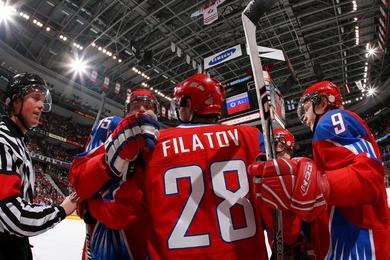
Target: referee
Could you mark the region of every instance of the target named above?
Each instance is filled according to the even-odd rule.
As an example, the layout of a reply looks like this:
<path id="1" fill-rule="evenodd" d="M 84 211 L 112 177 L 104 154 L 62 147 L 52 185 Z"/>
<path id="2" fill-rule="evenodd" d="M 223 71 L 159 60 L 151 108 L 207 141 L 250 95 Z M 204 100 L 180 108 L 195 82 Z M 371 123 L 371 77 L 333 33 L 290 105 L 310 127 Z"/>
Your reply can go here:
<path id="1" fill-rule="evenodd" d="M 66 198 L 61 205 L 42 206 L 33 204 L 35 175 L 30 154 L 26 146 L 26 134 L 28 130 L 38 125 L 41 113 L 51 111 L 51 96 L 44 80 L 37 75 L 26 73 L 16 74 L 9 82 L 6 91 L 5 108 L 7 115 L 1 118 L 0 125 L 0 245 L 0 260 L 7 260 L 12 259 L 19 260 L 32 259 L 32 254 L 28 238 L 44 232 L 53 227 L 74 211 L 76 206 L 74 194 Z"/>

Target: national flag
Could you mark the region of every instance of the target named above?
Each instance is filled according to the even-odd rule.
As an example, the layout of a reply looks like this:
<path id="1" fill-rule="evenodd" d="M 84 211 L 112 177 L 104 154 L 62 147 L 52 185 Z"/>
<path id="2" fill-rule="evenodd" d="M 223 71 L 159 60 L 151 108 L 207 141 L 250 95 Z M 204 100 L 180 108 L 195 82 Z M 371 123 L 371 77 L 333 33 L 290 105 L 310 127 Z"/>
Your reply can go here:
<path id="1" fill-rule="evenodd" d="M 247 92 L 245 92 L 228 98 L 226 99 L 227 113 L 229 115 L 240 112 L 246 110 L 250 108 L 250 105 L 248 96 Z"/>
<path id="2" fill-rule="evenodd" d="M 109 84 L 110 80 L 109 77 L 105 77 L 103 83 L 102 88 L 106 90 L 109 88 Z"/>

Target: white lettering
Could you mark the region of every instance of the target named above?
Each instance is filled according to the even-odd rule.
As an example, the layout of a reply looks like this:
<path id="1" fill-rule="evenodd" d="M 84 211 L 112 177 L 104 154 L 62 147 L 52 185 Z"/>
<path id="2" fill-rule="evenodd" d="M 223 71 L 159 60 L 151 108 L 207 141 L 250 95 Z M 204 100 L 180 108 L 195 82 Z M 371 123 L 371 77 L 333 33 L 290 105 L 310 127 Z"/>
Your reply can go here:
<path id="1" fill-rule="evenodd" d="M 238 146 L 239 144 L 238 134 L 238 130 L 236 129 L 237 128 L 233 129 L 233 134 L 231 130 L 228 130 L 228 134 L 231 138 L 235 145 Z"/>
<path id="2" fill-rule="evenodd" d="M 225 147 L 229 146 L 229 142 L 227 138 L 226 132 L 224 131 L 222 132 L 216 132 L 217 142 L 218 140 L 219 147 Z M 221 137 L 222 135 L 223 139 L 222 141 Z M 223 142 L 224 140 L 224 144 Z"/>
<path id="3" fill-rule="evenodd" d="M 168 148 L 171 148 L 171 146 L 167 144 L 172 141 L 170 140 L 166 140 L 168 141 L 164 141 L 162 144 L 163 149 L 163 153 L 164 157 L 167 157 L 167 152 Z"/>
<path id="4" fill-rule="evenodd" d="M 180 153 L 179 152 L 177 143 L 177 139 L 175 138 L 173 138 L 174 152 L 176 154 Z"/>
<path id="5" fill-rule="evenodd" d="M 180 137 L 177 139 L 179 139 L 180 151 L 183 153 L 191 151 L 189 150 L 191 149 L 187 149 L 184 147 L 183 138 L 184 137 Z"/>
<path id="6" fill-rule="evenodd" d="M 199 149 L 203 150 L 204 148 L 204 147 L 201 141 L 197 135 L 195 133 L 193 136 L 193 151 L 196 151 L 198 148 L 199 146 Z"/>
<path id="7" fill-rule="evenodd" d="M 205 136 L 207 136 L 209 142 L 210 148 L 214 148 L 214 146 L 211 136 L 215 133 L 204 133 Z"/>
<path id="8" fill-rule="evenodd" d="M 222 148 L 232 146 L 239 146 L 239 136 L 238 129 L 234 129 L 230 129 L 226 131 L 213 132 L 203 133 L 203 136 L 199 136 L 198 134 L 193 134 L 192 137 L 186 138 L 182 136 L 176 137 L 166 140 L 162 142 L 162 155 L 166 158 L 170 152 L 176 154 L 183 153 L 194 152 L 211 148 Z"/>

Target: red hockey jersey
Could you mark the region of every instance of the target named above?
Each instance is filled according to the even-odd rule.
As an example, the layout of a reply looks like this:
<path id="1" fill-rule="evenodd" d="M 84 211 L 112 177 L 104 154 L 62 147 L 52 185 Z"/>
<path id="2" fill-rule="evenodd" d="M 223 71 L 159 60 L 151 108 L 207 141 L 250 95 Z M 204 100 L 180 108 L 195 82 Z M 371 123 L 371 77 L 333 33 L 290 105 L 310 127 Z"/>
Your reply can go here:
<path id="1" fill-rule="evenodd" d="M 146 157 L 147 165 L 146 181 L 145 185 L 146 193 L 146 202 L 152 219 L 152 232 L 149 249 L 152 259 L 266 259 L 266 252 L 262 224 L 255 212 L 252 202 L 249 198 L 249 179 L 247 173 L 247 166 L 254 161 L 260 146 L 260 132 L 255 128 L 244 126 L 200 125 L 184 125 L 176 128 L 161 131 L 160 138 L 154 151 Z"/>
<path id="2" fill-rule="evenodd" d="M 102 259 L 106 260 L 113 259 L 124 259 L 145 260 L 147 257 L 147 243 L 146 243 L 148 232 L 146 228 L 149 222 L 147 212 L 142 203 L 143 197 L 142 191 L 137 185 L 142 182 L 144 174 L 134 175 L 133 178 L 142 177 L 140 182 L 136 181 L 125 181 L 110 177 L 104 161 L 104 143 L 113 130 L 117 127 L 122 118 L 116 116 L 105 118 L 93 129 L 84 153 L 80 154 L 73 162 L 70 172 L 70 180 L 78 194 L 88 208 L 91 215 L 97 220 L 96 224 L 88 223 L 87 227 L 89 239 L 86 242 L 81 259 L 88 259 L 88 253 L 94 259 Z M 143 167 L 143 165 L 134 163 L 134 167 Z M 87 253 L 87 242 L 89 250 Z"/>
<path id="3" fill-rule="evenodd" d="M 314 160 L 319 170 L 324 171 L 328 178 L 330 185 L 330 194 L 328 202 L 329 207 L 327 212 L 311 224 L 311 236 L 316 248 L 317 256 L 322 259 L 390 259 L 390 252 L 388 248 L 390 244 L 390 225 L 386 193 L 384 183 L 384 169 L 377 144 L 365 122 L 357 114 L 341 109 L 336 109 L 328 112 L 320 119 L 314 133 L 313 142 L 313 152 Z"/>
<path id="4" fill-rule="evenodd" d="M 262 222 L 259 218 L 261 214 L 256 213 L 249 195 L 249 179 L 247 173 L 247 166 L 255 161 L 256 156 L 260 152 L 261 134 L 256 128 L 244 126 L 200 125 L 184 125 L 161 131 L 159 140 L 153 152 L 142 155 L 145 162 L 145 170 L 136 167 L 136 177 L 143 173 L 145 179 L 131 178 L 127 182 L 133 181 L 143 185 L 144 201 L 138 200 L 139 196 L 133 196 L 136 189 L 129 189 L 128 201 L 132 201 L 132 205 L 128 207 L 128 217 L 144 204 L 147 208 L 150 216 L 150 233 L 148 247 L 151 259 L 267 259 Z M 75 164 L 71 170 L 78 176 L 77 182 L 85 180 L 93 181 L 90 186 L 100 186 L 107 181 L 108 169 L 104 162 L 103 150 L 96 150 L 95 154 Z M 92 202 L 89 206 L 92 213 L 96 210 L 102 212 L 98 209 L 99 205 Z M 88 190 L 83 196 L 90 197 Z M 102 175 L 96 174 L 96 170 Z"/>

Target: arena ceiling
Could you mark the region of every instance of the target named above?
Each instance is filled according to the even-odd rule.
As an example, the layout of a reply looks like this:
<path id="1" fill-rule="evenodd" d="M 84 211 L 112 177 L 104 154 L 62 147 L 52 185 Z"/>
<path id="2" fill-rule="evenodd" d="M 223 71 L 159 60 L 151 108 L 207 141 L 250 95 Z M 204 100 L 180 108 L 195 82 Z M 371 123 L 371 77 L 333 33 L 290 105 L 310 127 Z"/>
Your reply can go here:
<path id="1" fill-rule="evenodd" d="M 62 73 L 62 66 L 70 55 L 78 55 L 90 59 L 90 64 L 98 70 L 100 75 L 107 75 L 112 79 L 121 81 L 122 85 L 135 86 L 144 82 L 171 97 L 174 85 L 198 70 L 197 65 L 202 64 L 204 58 L 238 44 L 245 44 L 245 39 L 241 21 L 241 14 L 248 1 L 232 0 L 223 1 L 218 7 L 219 19 L 211 24 L 204 26 L 202 16 L 191 17 L 192 14 L 211 1 L 184 0 L 27 0 L 8 2 L 16 5 L 17 11 L 26 14 L 40 22 L 41 26 L 23 18 L 22 13 L 1 38 L 21 54 L 44 66 Z M 273 64 L 272 78 L 281 88 L 287 99 L 293 99 L 300 95 L 304 87 L 321 78 L 331 79 L 340 86 L 349 85 L 351 93 L 342 88 L 346 98 L 360 93 L 354 81 L 360 81 L 368 85 L 379 85 L 390 76 L 389 54 L 386 50 L 388 34 L 387 30 L 389 9 L 386 0 L 280 0 L 275 2 L 272 8 L 258 23 L 257 39 L 258 45 L 283 50 L 287 55 L 297 75 L 298 83 L 293 83 L 289 78 L 291 74 L 286 62 L 262 59 L 265 64 Z M 244 76 L 251 70 L 248 56 L 244 55 L 206 71 L 226 83 Z M 375 55 L 367 57 L 367 44 L 376 49 Z M 134 71 L 133 66 L 151 78 L 147 79 Z M 181 57 L 177 52 L 178 47 L 181 51 Z M 45 27 L 51 27 L 50 31 L 46 31 Z"/>

